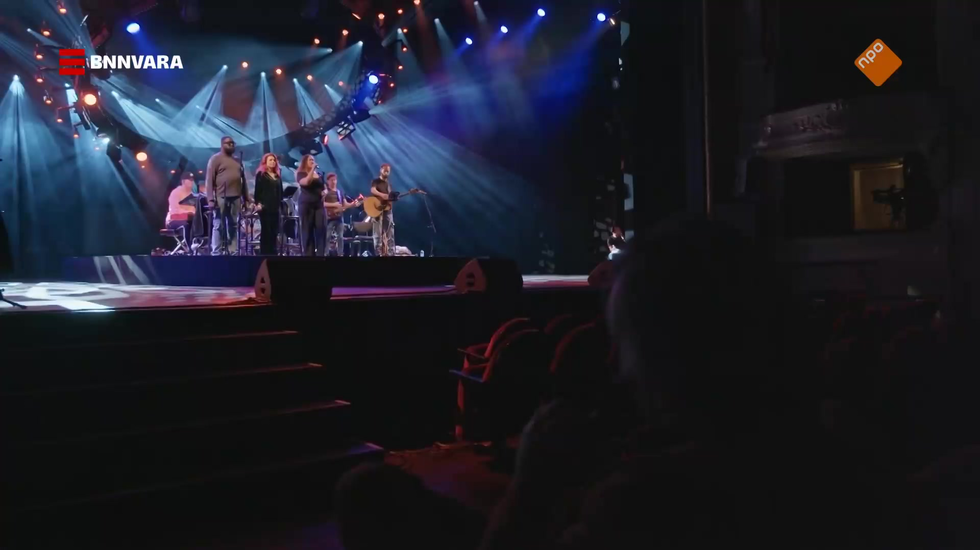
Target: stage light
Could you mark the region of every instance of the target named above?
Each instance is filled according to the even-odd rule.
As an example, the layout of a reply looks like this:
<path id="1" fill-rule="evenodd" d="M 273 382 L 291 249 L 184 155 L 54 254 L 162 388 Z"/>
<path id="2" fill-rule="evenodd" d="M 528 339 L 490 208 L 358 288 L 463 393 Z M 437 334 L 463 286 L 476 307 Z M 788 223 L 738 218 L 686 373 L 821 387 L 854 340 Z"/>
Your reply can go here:
<path id="1" fill-rule="evenodd" d="M 408 32 L 408 28 L 402 28 L 402 33 L 404 34 Z"/>
<path id="2" fill-rule="evenodd" d="M 63 15 L 67 14 L 67 8 L 63 5 L 59 4 L 58 8 L 58 12 Z"/>
<path id="3" fill-rule="evenodd" d="M 141 165 L 141 169 L 145 169 L 146 167 L 145 165 Z"/>
<path id="4" fill-rule="evenodd" d="M 357 20 L 361 20 L 361 17 L 356 13 L 352 13 L 352 14 Z"/>
<path id="5" fill-rule="evenodd" d="M 43 77 L 39 74 L 35 76 L 35 79 L 37 83 L 43 83 L 44 81 Z"/>
<path id="6" fill-rule="evenodd" d="M 177 171 L 173 169 L 169 172 L 172 174 L 175 174 L 176 172 Z"/>
<path id="7" fill-rule="evenodd" d="M 102 140 L 103 144 L 109 144 L 111 140 L 109 137 L 103 137 Z"/>
<path id="8" fill-rule="evenodd" d="M 155 98 L 154 102 L 155 101 L 156 102 L 160 102 L 159 98 Z"/>
<path id="9" fill-rule="evenodd" d="M 421 4 L 421 0 L 414 0 L 414 4 L 417 6 Z"/>
<path id="10" fill-rule="evenodd" d="M 263 79 L 266 75 L 266 74 L 263 70 L 260 74 L 260 75 Z"/>
<path id="11" fill-rule="evenodd" d="M 14 74 L 12 79 L 14 80 L 12 81 L 18 81 L 20 80 L 18 75 Z"/>
<path id="12" fill-rule="evenodd" d="M 342 35 L 344 36 L 348 36 L 349 32 L 349 31 L 345 29 L 342 31 Z"/>
<path id="13" fill-rule="evenodd" d="M 596 17 L 599 22 L 605 22 L 606 20 L 606 16 L 605 14 L 600 12 Z"/>
<path id="14" fill-rule="evenodd" d="M 342 81 L 341 81 L 337 84 L 342 87 L 344 86 L 344 82 Z"/>
<path id="15" fill-rule="evenodd" d="M 324 135 L 322 139 L 322 144 L 324 145 L 328 145 L 329 143 L 329 135 L 325 134 Z"/>
<path id="16" fill-rule="evenodd" d="M 473 42 L 472 38 L 467 37 L 465 40 L 466 44 L 468 45 L 472 45 L 473 43 Z"/>
<path id="17" fill-rule="evenodd" d="M 397 11 L 398 14 L 401 15 L 404 13 L 404 10 L 400 8 Z"/>
<path id="18" fill-rule="evenodd" d="M 282 74 L 282 70 L 279 68 L 275 69 L 275 75 L 280 75 Z"/>
<path id="19" fill-rule="evenodd" d="M 243 69 L 244 68 L 247 68 L 249 65 L 247 61 L 243 61 L 241 65 Z"/>
<path id="20" fill-rule="evenodd" d="M 57 118 L 56 121 L 58 123 L 62 123 L 63 121 L 63 119 L 61 118 Z"/>
<path id="21" fill-rule="evenodd" d="M 313 78 L 312 75 L 307 75 L 306 78 L 308 81 L 312 81 Z"/>
<path id="22" fill-rule="evenodd" d="M 77 139 L 80 137 L 78 133 L 74 133 L 73 136 L 76 140 Z"/>
<path id="23" fill-rule="evenodd" d="M 402 52 L 406 52 L 408 51 L 408 47 L 407 46 L 403 46 L 402 48 Z"/>
<path id="24" fill-rule="evenodd" d="M 46 92 L 43 97 L 43 100 L 45 104 L 50 105 L 53 103 L 52 99 Z"/>
<path id="25" fill-rule="evenodd" d="M 96 95 L 92 93 L 86 93 L 83 97 L 84 103 L 89 106 L 93 106 L 97 103 L 98 99 Z"/>
<path id="26" fill-rule="evenodd" d="M 223 69 L 227 69 L 228 67 L 227 65 L 223 65 L 222 68 Z"/>
<path id="27" fill-rule="evenodd" d="M 389 85 L 390 88 L 394 88 L 395 87 L 395 83 L 393 82 L 392 81 Z"/>
<path id="28" fill-rule="evenodd" d="M 314 38 L 313 41 L 313 42 L 315 45 L 319 45 L 320 44 L 320 40 L 318 38 Z"/>
<path id="29" fill-rule="evenodd" d="M 611 25 L 615 25 L 616 24 L 616 20 L 613 18 L 609 18 L 609 22 Z"/>
<path id="30" fill-rule="evenodd" d="M 198 172 L 199 174 L 203 174 L 203 170 L 199 170 Z"/>
<path id="31" fill-rule="evenodd" d="M 501 32 L 505 34 L 507 34 L 509 31 L 508 27 L 504 26 L 501 26 L 500 29 Z"/>
<path id="32" fill-rule="evenodd" d="M 42 60 L 43 58 L 43 54 L 39 52 L 35 51 L 35 58 L 38 60 Z"/>
<path id="33" fill-rule="evenodd" d="M 545 17 L 546 13 L 546 12 L 543 8 L 539 8 L 537 11 L 537 15 L 540 17 Z"/>
<path id="34" fill-rule="evenodd" d="M 99 151 L 100 149 L 97 145 L 94 149 L 95 151 Z"/>
<path id="35" fill-rule="evenodd" d="M 69 83 L 65 83 L 64 86 L 66 88 L 71 88 L 71 85 Z"/>
<path id="36" fill-rule="evenodd" d="M 383 21 L 385 19 L 385 15 L 383 13 L 379 13 L 378 15 L 378 19 Z"/>
<path id="37" fill-rule="evenodd" d="M 139 32 L 141 28 L 139 24 L 135 22 L 129 23 L 126 27 L 127 32 L 131 34 L 135 34 Z"/>
<path id="38" fill-rule="evenodd" d="M 46 37 L 48 37 L 51 35 L 51 31 L 47 29 L 43 29 L 42 31 L 42 35 Z"/>
<path id="39" fill-rule="evenodd" d="M 379 80 L 378 76 L 371 74 L 368 79 L 371 84 L 378 84 Z"/>
<path id="40" fill-rule="evenodd" d="M 135 157 L 138 161 L 142 162 L 146 161 L 148 157 L 147 153 L 141 151 L 136 153 Z"/>
<path id="41" fill-rule="evenodd" d="M 399 65 L 398 68 L 398 70 L 402 70 L 404 69 L 403 65 Z"/>

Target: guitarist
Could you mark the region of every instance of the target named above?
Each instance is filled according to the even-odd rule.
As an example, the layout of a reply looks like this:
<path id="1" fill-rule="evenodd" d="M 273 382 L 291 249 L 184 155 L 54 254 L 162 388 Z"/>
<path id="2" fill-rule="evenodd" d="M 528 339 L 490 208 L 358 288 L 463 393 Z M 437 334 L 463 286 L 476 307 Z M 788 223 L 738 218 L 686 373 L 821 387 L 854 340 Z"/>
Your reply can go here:
<path id="1" fill-rule="evenodd" d="M 326 189 L 324 190 L 323 201 L 327 217 L 326 225 L 327 251 L 327 256 L 343 256 L 343 234 L 344 230 L 343 215 L 345 210 L 352 207 L 355 203 L 348 201 L 337 186 L 337 174 L 331 173 L 326 176 Z"/>
<path id="2" fill-rule="evenodd" d="M 392 210 L 386 210 L 377 218 L 373 219 L 373 236 L 376 254 L 380 256 L 393 256 L 395 252 L 394 225 Z M 371 194 L 385 202 L 392 202 L 397 199 L 397 193 L 392 192 L 389 180 L 391 169 L 390 164 L 385 163 L 380 166 L 379 177 L 371 182 Z"/>

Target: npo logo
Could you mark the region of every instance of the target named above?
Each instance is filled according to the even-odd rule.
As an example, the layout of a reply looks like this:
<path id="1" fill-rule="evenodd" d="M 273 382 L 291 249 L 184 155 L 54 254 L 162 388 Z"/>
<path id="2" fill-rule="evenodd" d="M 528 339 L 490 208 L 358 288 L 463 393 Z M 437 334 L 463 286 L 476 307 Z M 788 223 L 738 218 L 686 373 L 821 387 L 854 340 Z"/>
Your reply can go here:
<path id="1" fill-rule="evenodd" d="M 95 55 L 88 58 L 88 67 L 93 70 L 104 69 L 118 70 L 123 69 L 184 69 L 180 56 L 173 56 L 159 55 L 155 56 L 133 55 Z M 59 74 L 64 75 L 84 75 L 86 62 L 84 49 L 60 49 Z"/>
<path id="2" fill-rule="evenodd" d="M 862 55 L 855 60 L 855 65 L 877 86 L 881 86 L 902 64 L 901 60 L 882 40 L 878 39 L 873 42 Z"/>

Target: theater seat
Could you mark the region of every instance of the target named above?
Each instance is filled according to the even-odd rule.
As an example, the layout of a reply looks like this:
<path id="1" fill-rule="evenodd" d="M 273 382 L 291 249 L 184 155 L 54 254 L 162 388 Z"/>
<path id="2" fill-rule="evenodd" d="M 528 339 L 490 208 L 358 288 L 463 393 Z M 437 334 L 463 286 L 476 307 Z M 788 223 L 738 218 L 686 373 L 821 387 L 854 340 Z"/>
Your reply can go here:
<path id="1" fill-rule="evenodd" d="M 552 380 L 552 388 L 556 397 L 571 399 L 587 398 L 608 387 L 613 377 L 612 347 L 606 331 L 596 323 L 590 323 L 572 329 L 558 343 L 549 367 Z"/>
<path id="2" fill-rule="evenodd" d="M 506 322 L 499 327 L 490 338 L 489 342 L 472 345 L 460 351 L 464 354 L 464 359 L 462 371 L 471 374 L 476 374 L 484 368 L 498 346 L 510 335 L 517 331 L 531 327 L 531 320 L 528 318 L 515 318 Z"/>

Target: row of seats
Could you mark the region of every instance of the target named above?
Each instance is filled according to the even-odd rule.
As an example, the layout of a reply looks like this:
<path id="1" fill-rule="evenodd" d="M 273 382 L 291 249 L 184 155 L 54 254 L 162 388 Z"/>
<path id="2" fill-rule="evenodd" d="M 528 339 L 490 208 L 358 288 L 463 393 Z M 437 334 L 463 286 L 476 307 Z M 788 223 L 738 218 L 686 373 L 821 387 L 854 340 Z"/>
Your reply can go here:
<path id="1" fill-rule="evenodd" d="M 463 367 L 450 371 L 457 379 L 457 403 L 459 415 L 456 426 L 456 439 L 499 441 L 518 432 L 542 401 L 554 397 L 583 399 L 612 380 L 614 353 L 602 319 L 588 319 L 572 314 L 562 314 L 540 325 L 528 318 L 511 319 L 500 326 L 487 342 L 473 345 L 461 350 L 463 357 Z"/>

